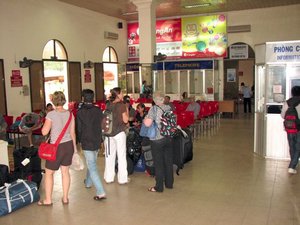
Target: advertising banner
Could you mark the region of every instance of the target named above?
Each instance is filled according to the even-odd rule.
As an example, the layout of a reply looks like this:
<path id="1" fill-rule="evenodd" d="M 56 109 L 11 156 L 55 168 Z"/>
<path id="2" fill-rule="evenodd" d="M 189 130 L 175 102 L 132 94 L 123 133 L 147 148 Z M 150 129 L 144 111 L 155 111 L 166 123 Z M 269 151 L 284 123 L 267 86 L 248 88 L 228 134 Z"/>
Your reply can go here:
<path id="1" fill-rule="evenodd" d="M 214 15 L 212 16 L 192 17 L 182 18 L 182 35 L 183 33 L 182 42 L 182 49 L 184 58 L 201 58 L 222 57 L 226 57 L 227 40 L 226 23 L 226 17 L 223 15 Z"/>
<path id="2" fill-rule="evenodd" d="M 201 58 L 224 57 L 226 56 L 227 42 L 226 19 L 225 15 L 214 15 L 212 16 L 191 17 L 163 20 L 158 20 L 156 23 L 156 52 L 168 55 L 167 59 L 180 59 Z M 138 61 L 139 57 L 139 27 L 138 23 L 128 23 L 128 61 Z"/>

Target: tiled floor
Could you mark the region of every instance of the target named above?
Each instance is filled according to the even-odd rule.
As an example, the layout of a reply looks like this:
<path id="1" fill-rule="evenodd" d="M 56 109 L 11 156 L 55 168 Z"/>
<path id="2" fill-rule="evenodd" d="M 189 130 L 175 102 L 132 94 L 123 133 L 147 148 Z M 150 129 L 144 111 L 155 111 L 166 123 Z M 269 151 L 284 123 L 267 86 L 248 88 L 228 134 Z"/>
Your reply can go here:
<path id="1" fill-rule="evenodd" d="M 83 188 L 84 172 L 72 171 L 72 179 L 70 199 L 70 204 L 66 206 L 61 205 L 61 190 L 60 173 L 56 174 L 54 192 L 54 205 L 50 207 L 40 207 L 35 204 L 19 210 L 9 215 L 0 218 L 0 225 L 17 225 L 21 224 L 42 225 L 52 224 L 87 225 L 140 225 L 273 225 L 293 225 L 300 224 L 300 175 L 291 176 L 287 172 L 287 162 L 263 159 L 253 154 L 253 115 L 242 115 L 233 119 L 222 119 L 220 128 L 215 133 L 196 140 L 194 144 L 194 160 L 186 165 L 179 176 L 175 176 L 175 185 L 173 190 L 167 190 L 163 193 L 150 193 L 146 189 L 154 183 L 153 179 L 142 173 L 134 173 L 131 177 L 131 183 L 122 186 L 115 183 L 104 186 L 107 192 L 108 199 L 102 202 L 93 201 L 94 190 Z M 103 175 L 103 157 L 99 157 L 99 164 Z M 43 187 L 40 193 L 43 197 Z"/>

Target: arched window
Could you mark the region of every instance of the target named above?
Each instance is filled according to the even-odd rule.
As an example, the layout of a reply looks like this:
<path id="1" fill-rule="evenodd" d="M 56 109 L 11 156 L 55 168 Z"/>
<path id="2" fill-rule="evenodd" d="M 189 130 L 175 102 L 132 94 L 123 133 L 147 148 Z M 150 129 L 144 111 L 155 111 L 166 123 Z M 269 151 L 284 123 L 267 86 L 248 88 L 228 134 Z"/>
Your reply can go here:
<path id="1" fill-rule="evenodd" d="M 67 106 L 69 97 L 68 74 L 68 70 L 67 53 L 62 43 L 57 40 L 53 39 L 48 41 L 44 48 L 43 53 L 44 75 L 44 84 L 45 100 L 46 104 L 51 102 L 50 97 L 55 91 L 62 91 L 65 95 L 67 101 L 66 108 Z"/>
<path id="2" fill-rule="evenodd" d="M 118 59 L 117 54 L 113 47 L 110 46 L 108 47 L 104 50 L 102 61 L 105 63 L 107 62 L 114 63 L 118 63 Z"/>
<path id="3" fill-rule="evenodd" d="M 113 47 L 109 46 L 104 50 L 104 51 L 102 59 L 103 63 L 103 67 L 104 73 L 103 77 L 104 79 L 104 88 L 106 96 L 108 93 L 109 95 L 109 90 L 110 90 L 115 87 L 119 86 L 118 83 L 118 61 L 117 54 Z"/>
<path id="4" fill-rule="evenodd" d="M 67 60 L 67 54 L 65 49 L 63 45 L 60 41 L 54 39 L 49 41 L 48 42 L 45 46 L 43 52 L 43 59 L 54 60 Z"/>

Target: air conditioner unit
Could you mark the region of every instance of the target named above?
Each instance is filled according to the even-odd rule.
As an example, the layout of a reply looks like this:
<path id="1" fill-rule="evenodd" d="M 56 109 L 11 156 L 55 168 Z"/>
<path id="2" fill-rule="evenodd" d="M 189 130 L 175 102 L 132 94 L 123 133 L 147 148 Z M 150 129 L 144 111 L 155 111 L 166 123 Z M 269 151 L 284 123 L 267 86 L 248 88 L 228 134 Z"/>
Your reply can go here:
<path id="1" fill-rule="evenodd" d="M 251 32 L 251 25 L 240 25 L 236 26 L 228 26 L 227 29 L 227 33 L 236 33 L 247 32 Z"/>
<path id="2" fill-rule="evenodd" d="M 110 39 L 117 40 L 118 38 L 118 34 L 116 33 L 105 31 L 104 34 L 104 38 L 106 39 Z"/>

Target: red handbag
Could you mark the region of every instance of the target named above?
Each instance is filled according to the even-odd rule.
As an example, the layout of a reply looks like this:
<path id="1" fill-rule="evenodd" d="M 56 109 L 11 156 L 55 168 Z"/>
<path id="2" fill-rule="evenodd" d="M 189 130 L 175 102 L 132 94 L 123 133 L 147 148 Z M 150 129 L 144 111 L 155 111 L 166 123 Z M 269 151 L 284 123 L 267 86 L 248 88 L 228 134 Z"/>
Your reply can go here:
<path id="1" fill-rule="evenodd" d="M 41 143 L 38 150 L 38 154 L 41 159 L 43 159 L 51 161 L 55 161 L 56 159 L 56 154 L 58 146 L 66 131 L 71 121 L 72 116 L 71 112 L 69 118 L 59 136 L 54 144 L 48 143 L 49 139 L 49 138 L 44 142 Z"/>

